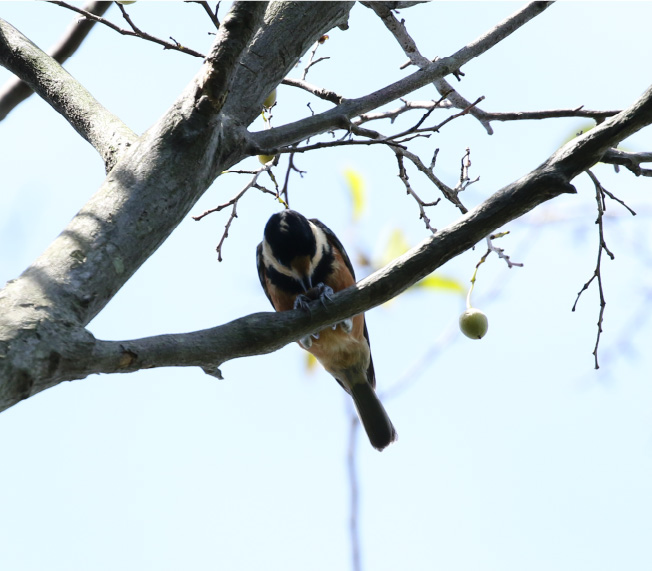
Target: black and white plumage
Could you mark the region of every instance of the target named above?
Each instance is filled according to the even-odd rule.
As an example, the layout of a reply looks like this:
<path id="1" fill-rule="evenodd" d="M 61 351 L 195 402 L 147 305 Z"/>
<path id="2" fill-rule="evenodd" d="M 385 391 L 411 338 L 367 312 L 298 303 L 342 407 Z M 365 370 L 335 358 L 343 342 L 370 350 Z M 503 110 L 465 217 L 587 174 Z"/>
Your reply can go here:
<path id="1" fill-rule="evenodd" d="M 308 219 L 296 211 L 285 210 L 271 216 L 264 230 L 264 239 L 257 247 L 257 265 L 261 285 L 275 310 L 280 311 L 306 307 L 309 302 L 318 298 L 325 302 L 331 294 L 352 286 L 355 282 L 354 270 L 345 249 L 334 233 L 317 219 Z M 397 438 L 396 431 L 375 392 L 376 381 L 364 314 L 360 314 L 300 340 L 301 346 L 313 354 L 325 368 L 352 397 L 363 425 L 372 445 L 381 451 Z"/>

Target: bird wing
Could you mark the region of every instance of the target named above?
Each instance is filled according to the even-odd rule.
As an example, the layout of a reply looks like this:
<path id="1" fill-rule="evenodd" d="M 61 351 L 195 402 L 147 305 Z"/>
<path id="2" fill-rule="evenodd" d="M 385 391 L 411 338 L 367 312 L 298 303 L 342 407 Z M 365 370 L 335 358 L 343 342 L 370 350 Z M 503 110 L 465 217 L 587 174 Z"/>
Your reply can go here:
<path id="1" fill-rule="evenodd" d="M 334 247 L 340 252 L 345 263 L 347 267 L 355 280 L 355 273 L 353 267 L 346 251 L 344 247 L 333 231 L 320 221 L 317 219 L 310 219 L 310 222 L 321 229 L 326 235 L 328 240 L 331 244 Z"/>
<path id="2" fill-rule="evenodd" d="M 330 244 L 339 251 L 346 265 L 355 280 L 355 273 L 349 257 L 343 245 L 334 232 L 319 220 L 314 218 L 309 221 L 318 227 L 325 233 Z M 376 384 L 375 373 L 373 364 L 373 360 L 370 354 L 370 363 L 367 372 L 367 379 L 371 386 L 375 388 Z M 364 336 L 370 348 L 370 341 L 367 327 L 365 319 L 364 328 Z"/>
<path id="3" fill-rule="evenodd" d="M 256 253 L 256 257 L 257 269 L 260 282 L 265 294 L 274 308 L 274 304 L 268 290 L 267 283 L 265 268 L 262 252 L 262 242 L 257 246 Z"/>

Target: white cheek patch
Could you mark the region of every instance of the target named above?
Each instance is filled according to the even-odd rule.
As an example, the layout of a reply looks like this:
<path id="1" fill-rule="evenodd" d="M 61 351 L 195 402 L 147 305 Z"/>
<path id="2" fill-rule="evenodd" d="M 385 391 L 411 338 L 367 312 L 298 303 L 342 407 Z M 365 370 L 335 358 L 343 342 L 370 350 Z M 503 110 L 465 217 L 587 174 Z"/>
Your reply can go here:
<path id="1" fill-rule="evenodd" d="M 278 272 L 285 275 L 289 277 L 295 278 L 294 272 L 289 268 L 279 263 L 276 259 L 272 252 L 271 248 L 269 244 L 266 240 L 263 240 L 263 245 L 262 254 L 263 262 L 266 267 L 271 267 Z"/>
<path id="2" fill-rule="evenodd" d="M 311 228 L 316 241 L 316 252 L 314 257 L 312 258 L 310 266 L 310 273 L 312 274 L 315 270 L 320 262 L 323 256 L 324 249 L 329 250 L 330 246 L 327 239 L 325 233 L 311 222 L 309 222 Z"/>

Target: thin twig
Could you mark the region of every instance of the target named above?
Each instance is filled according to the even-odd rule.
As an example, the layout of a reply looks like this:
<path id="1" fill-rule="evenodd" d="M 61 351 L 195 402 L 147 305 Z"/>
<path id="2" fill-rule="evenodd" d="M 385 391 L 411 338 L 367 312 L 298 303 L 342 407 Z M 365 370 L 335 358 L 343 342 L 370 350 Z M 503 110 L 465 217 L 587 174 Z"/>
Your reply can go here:
<path id="1" fill-rule="evenodd" d="M 421 54 L 415 42 L 407 31 L 404 20 L 398 21 L 387 5 L 382 2 L 369 2 L 368 6 L 379 16 L 387 28 L 392 34 L 408 57 L 411 63 L 422 69 L 426 68 L 434 61 L 427 58 Z M 456 91 L 446 79 L 442 78 L 432 82 L 441 96 L 445 95 L 452 105 L 460 109 L 467 109 L 485 128 L 489 134 L 493 134 L 493 130 L 483 110 L 472 104 Z M 457 70 L 454 74 L 460 79 L 461 71 Z"/>
<path id="2" fill-rule="evenodd" d="M 322 99 L 329 101 L 338 105 L 345 101 L 344 97 L 330 90 L 312 85 L 305 81 L 300 79 L 286 78 L 281 81 L 282 84 L 300 88 Z"/>
<path id="3" fill-rule="evenodd" d="M 476 182 L 481 178 L 479 176 L 472 180 L 471 180 L 469 176 L 469 172 L 471 164 L 470 155 L 470 150 L 471 149 L 467 148 L 464 155 L 461 160 L 460 179 L 454 190 L 457 193 L 464 191 L 467 187 Z"/>
<path id="4" fill-rule="evenodd" d="M 131 20 L 122 5 L 118 4 L 123 15 L 132 28 L 132 30 L 128 30 L 120 27 L 108 20 L 93 14 L 83 9 L 81 9 L 62 1 L 48 0 L 53 4 L 60 6 L 78 13 L 88 19 L 105 25 L 122 35 L 136 37 L 155 43 L 162 46 L 166 49 L 179 51 L 195 57 L 204 58 L 204 54 L 197 52 L 178 43 L 172 43 L 161 39 L 139 29 Z"/>
<path id="5" fill-rule="evenodd" d="M 313 66 L 322 61 L 330 59 L 331 58 L 327 56 L 318 58 L 319 59 L 314 59 L 319 46 L 323 44 L 329 37 L 325 35 L 320 38 L 315 44 L 310 54 L 309 61 L 303 71 L 301 79 L 303 82 L 306 79 L 309 69 Z"/>
<path id="6" fill-rule="evenodd" d="M 464 214 L 468 212 L 467 208 L 461 203 L 456 191 L 441 181 L 433 172 L 434 164 L 434 159 L 431 168 L 426 167 L 419 157 L 413 153 L 401 147 L 394 147 L 393 150 L 397 148 L 399 153 L 409 159 L 419 171 L 426 175 L 433 184 L 444 194 L 445 198 L 453 204 Z"/>
<path id="7" fill-rule="evenodd" d="M 451 107 L 449 102 L 444 98 L 438 100 L 422 101 L 408 101 L 401 97 L 402 106 L 391 110 L 379 112 L 362 114 L 352 121 L 357 125 L 370 121 L 389 119 L 392 124 L 398 116 L 414 109 L 427 109 L 437 108 L 446 109 Z"/>
<path id="8" fill-rule="evenodd" d="M 407 173 L 404 164 L 403 155 L 395 151 L 396 157 L 398 162 L 399 172 L 399 177 L 406 189 L 407 193 L 413 197 L 417 203 L 420 213 L 420 219 L 422 219 L 427 229 L 432 233 L 436 233 L 436 229 L 431 226 L 429 218 L 426 213 L 425 208 L 436 205 L 441 201 L 438 199 L 433 202 L 427 203 L 422 200 L 411 187 Z"/>
<path id="9" fill-rule="evenodd" d="M 605 196 L 604 189 L 599 181 L 591 171 L 586 171 L 594 184 L 596 193 L 596 199 L 598 215 L 595 223 L 598 225 L 599 247 L 596 265 L 593 274 L 578 293 L 574 304 L 571 311 L 575 311 L 580 298 L 583 292 L 587 290 L 591 283 L 597 279 L 600 304 L 599 317 L 598 316 L 596 342 L 593 350 L 595 369 L 599 369 L 598 354 L 599 343 L 603 329 L 602 327 L 606 302 L 603 287 L 601 272 L 601 264 L 603 251 L 607 253 L 610 258 L 614 260 L 614 255 L 608 248 L 604 239 L 603 223 L 603 219 L 605 208 Z"/>
<path id="10" fill-rule="evenodd" d="M 271 165 L 268 164 L 255 171 L 229 171 L 244 173 L 253 174 L 252 178 L 246 186 L 235 196 L 227 202 L 211 209 L 207 210 L 201 214 L 192 217 L 194 221 L 199 221 L 210 214 L 221 211 L 226 208 L 231 207 L 231 212 L 227 221 L 222 235 L 216 248 L 219 263 L 223 260 L 222 253 L 222 249 L 233 221 L 238 217 L 237 210 L 237 206 L 239 201 L 249 189 L 256 188 L 267 194 L 270 194 L 278 198 L 278 191 L 274 192 L 257 183 L 260 173 L 267 172 L 275 183 L 271 170 Z"/>
<path id="11" fill-rule="evenodd" d="M 523 267 L 524 264 L 520 262 L 513 262 L 510 256 L 504 253 L 504 249 L 495 246 L 493 241 L 506 235 L 510 233 L 508 231 L 492 234 L 486 238 L 488 248 L 488 252 L 493 252 L 497 254 L 500 259 L 504 259 L 509 269 L 513 267 Z"/>
<path id="12" fill-rule="evenodd" d="M 307 172 L 299 169 L 294 163 L 294 157 L 295 153 L 290 153 L 288 159 L 288 166 L 287 168 L 283 186 L 280 192 L 280 194 L 285 202 L 286 205 L 289 206 L 289 178 L 292 171 L 297 172 L 302 179 L 303 175 Z"/>
<path id="13" fill-rule="evenodd" d="M 565 109 L 532 111 L 506 112 L 485 112 L 485 117 L 490 121 L 508 121 L 531 120 L 538 120 L 552 118 L 558 118 L 577 117 L 594 119 L 596 123 L 600 123 L 606 119 L 620 112 L 615 110 L 607 110 L 603 111 L 593 110 L 584 110 L 583 105 L 573 109 Z"/>
<path id="14" fill-rule="evenodd" d="M 217 17 L 218 10 L 221 2 L 217 2 L 216 7 L 214 12 L 209 6 L 208 2 L 204 1 L 193 0 L 189 0 L 189 3 L 199 4 L 205 11 L 208 15 L 217 30 L 220 28 L 220 23 Z"/>

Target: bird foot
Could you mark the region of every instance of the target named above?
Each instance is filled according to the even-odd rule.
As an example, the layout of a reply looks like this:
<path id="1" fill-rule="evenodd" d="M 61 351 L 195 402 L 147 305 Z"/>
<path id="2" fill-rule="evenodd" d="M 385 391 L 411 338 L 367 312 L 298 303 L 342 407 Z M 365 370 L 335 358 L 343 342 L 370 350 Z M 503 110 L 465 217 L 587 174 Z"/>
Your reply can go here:
<path id="1" fill-rule="evenodd" d="M 319 332 L 315 332 L 311 334 L 303 337 L 299 340 L 299 342 L 304 349 L 310 349 L 313 343 L 313 338 L 318 341 L 319 337 Z"/>
<path id="2" fill-rule="evenodd" d="M 295 298 L 294 309 L 309 310 L 309 303 L 318 299 L 325 307 L 326 303 L 326 299 L 330 301 L 333 294 L 334 293 L 331 287 L 326 285 L 323 283 L 319 283 L 318 285 L 305 292 L 305 294 L 300 294 Z"/>
<path id="3" fill-rule="evenodd" d="M 353 327 L 353 320 L 350 318 L 345 319 L 345 320 L 335 323 L 331 326 L 334 331 L 336 329 L 338 325 L 342 327 L 341 328 L 345 333 L 349 333 L 352 331 Z"/>

